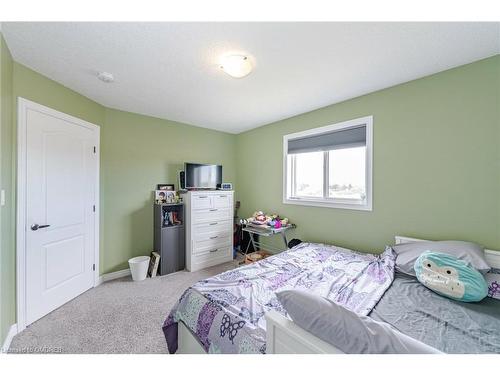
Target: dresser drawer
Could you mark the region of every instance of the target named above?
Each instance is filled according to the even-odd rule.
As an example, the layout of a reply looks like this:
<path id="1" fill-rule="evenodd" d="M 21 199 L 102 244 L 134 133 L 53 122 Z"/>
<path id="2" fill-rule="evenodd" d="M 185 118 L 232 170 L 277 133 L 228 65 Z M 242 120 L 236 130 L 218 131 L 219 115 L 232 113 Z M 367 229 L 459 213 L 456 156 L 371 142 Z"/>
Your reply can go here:
<path id="1" fill-rule="evenodd" d="M 212 196 L 212 207 L 215 208 L 231 208 L 231 204 L 232 198 L 231 200 L 231 195 L 226 193 L 220 193 L 222 194 L 217 194 Z"/>
<path id="2" fill-rule="evenodd" d="M 232 220 L 232 211 L 228 209 L 221 209 L 214 208 L 210 209 L 200 209 L 192 212 L 192 223 L 193 225 L 211 222 L 216 222 L 224 220 Z"/>
<path id="3" fill-rule="evenodd" d="M 205 263 L 214 260 L 214 261 L 220 258 L 226 258 L 231 257 L 231 247 L 216 247 L 214 248 L 205 250 L 205 251 L 193 254 L 193 259 L 194 263 Z"/>
<path id="4" fill-rule="evenodd" d="M 198 238 L 193 240 L 192 253 L 197 254 L 203 252 L 209 249 L 219 248 L 217 247 L 231 246 L 232 242 L 232 233 L 227 232 L 223 232 L 216 234 L 209 234 L 197 236 Z"/>
<path id="5" fill-rule="evenodd" d="M 198 210 L 208 209 L 212 208 L 212 204 L 211 201 L 212 197 L 209 193 L 205 195 L 196 195 L 192 197 L 192 205 L 193 209 Z"/>
<path id="6" fill-rule="evenodd" d="M 232 220 L 226 220 L 216 220 L 200 224 L 194 226 L 192 230 L 192 236 L 194 237 L 200 234 L 213 233 L 217 233 L 223 231 L 233 231 L 233 224 Z"/>

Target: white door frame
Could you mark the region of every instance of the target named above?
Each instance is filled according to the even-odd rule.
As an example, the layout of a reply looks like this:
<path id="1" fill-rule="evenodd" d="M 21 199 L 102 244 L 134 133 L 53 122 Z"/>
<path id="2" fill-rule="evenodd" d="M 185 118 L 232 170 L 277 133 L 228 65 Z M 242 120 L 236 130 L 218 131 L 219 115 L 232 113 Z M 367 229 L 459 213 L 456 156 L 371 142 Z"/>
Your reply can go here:
<path id="1" fill-rule="evenodd" d="M 100 217 L 99 213 L 100 193 L 99 171 L 100 167 L 100 128 L 99 126 L 39 104 L 18 96 L 17 161 L 17 181 L 16 210 L 17 214 L 16 229 L 16 278 L 17 290 L 16 294 L 17 316 L 17 331 L 20 332 L 26 328 L 26 215 L 26 211 L 27 151 L 27 120 L 26 113 L 28 109 L 40 112 L 87 128 L 93 131 L 96 136 L 96 147 L 95 152 L 97 156 L 97 162 L 95 180 L 95 212 L 94 229 L 95 233 L 94 250 L 94 262 L 95 266 L 94 275 L 94 287 L 98 285 L 99 281 L 99 227 Z"/>

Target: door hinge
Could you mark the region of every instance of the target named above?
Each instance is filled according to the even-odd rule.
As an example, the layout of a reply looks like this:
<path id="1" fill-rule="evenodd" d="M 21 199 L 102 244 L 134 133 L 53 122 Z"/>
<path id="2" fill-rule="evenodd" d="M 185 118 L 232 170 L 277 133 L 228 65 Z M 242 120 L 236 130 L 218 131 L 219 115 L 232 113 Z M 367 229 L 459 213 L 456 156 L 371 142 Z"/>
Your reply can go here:
<path id="1" fill-rule="evenodd" d="M 93 153 L 96 154 L 96 146 L 94 146 L 93 149 Z"/>
<path id="2" fill-rule="evenodd" d="M 93 205 L 93 212 L 95 212 L 95 205 Z"/>
<path id="3" fill-rule="evenodd" d="M 93 271 L 95 271 L 95 264 L 93 264 L 93 268 L 92 266 Z"/>

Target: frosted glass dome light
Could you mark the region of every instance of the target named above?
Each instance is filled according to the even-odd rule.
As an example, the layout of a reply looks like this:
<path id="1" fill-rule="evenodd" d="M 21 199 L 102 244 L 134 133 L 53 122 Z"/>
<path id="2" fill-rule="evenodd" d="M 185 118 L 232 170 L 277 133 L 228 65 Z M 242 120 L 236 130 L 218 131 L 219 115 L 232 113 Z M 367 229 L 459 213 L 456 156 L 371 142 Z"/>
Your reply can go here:
<path id="1" fill-rule="evenodd" d="M 252 70 L 252 64 L 247 56 L 239 55 L 230 55 L 222 58 L 221 65 L 221 69 L 226 73 L 231 76 L 235 78 L 241 78 L 247 76 Z"/>

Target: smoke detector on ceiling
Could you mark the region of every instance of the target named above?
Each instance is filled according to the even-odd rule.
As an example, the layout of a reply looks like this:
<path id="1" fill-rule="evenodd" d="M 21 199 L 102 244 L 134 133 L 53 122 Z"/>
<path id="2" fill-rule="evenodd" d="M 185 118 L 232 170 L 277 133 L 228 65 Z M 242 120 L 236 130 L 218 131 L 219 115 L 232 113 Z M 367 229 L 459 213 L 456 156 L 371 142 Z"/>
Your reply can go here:
<path id="1" fill-rule="evenodd" d="M 100 72 L 99 74 L 98 72 L 97 78 L 102 81 L 106 83 L 110 83 L 114 82 L 114 77 L 111 73 L 105 72 Z"/>

